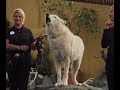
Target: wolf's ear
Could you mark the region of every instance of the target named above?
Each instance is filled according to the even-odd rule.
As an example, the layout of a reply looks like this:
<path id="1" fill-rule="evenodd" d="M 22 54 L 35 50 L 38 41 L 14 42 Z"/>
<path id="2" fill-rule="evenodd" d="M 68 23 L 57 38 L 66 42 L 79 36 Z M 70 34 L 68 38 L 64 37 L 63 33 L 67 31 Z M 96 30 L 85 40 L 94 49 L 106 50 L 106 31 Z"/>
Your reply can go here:
<path id="1" fill-rule="evenodd" d="M 62 24 L 66 25 L 64 24 L 68 23 L 64 20 L 62 20 Z"/>

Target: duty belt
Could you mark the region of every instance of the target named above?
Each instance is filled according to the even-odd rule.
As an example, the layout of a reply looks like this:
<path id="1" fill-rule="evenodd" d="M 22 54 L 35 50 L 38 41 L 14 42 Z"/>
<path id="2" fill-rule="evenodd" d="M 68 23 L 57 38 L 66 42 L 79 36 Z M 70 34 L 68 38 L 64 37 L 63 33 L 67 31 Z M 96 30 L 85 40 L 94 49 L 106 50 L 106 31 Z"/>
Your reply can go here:
<path id="1" fill-rule="evenodd" d="M 15 53 L 14 56 L 16 58 L 21 58 L 19 57 L 26 55 L 23 53 Z"/>

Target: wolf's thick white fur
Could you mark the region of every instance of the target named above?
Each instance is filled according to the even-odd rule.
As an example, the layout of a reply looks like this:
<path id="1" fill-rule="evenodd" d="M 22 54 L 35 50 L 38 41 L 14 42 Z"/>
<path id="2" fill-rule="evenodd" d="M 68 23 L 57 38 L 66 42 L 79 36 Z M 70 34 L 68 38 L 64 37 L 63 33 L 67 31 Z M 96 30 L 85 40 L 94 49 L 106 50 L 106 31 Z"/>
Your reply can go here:
<path id="1" fill-rule="evenodd" d="M 81 85 L 81 84 L 77 82 L 76 77 L 77 74 L 79 69 L 80 69 L 80 67 L 84 51 L 84 45 L 82 39 L 78 36 L 74 35 L 65 25 L 66 21 L 63 20 L 56 15 L 52 14 L 54 15 L 48 15 L 48 18 L 51 20 L 48 22 L 46 22 L 46 34 L 48 35 L 48 39 L 51 51 L 54 56 L 55 60 L 55 64 L 57 76 L 57 83 L 54 85 L 58 86 L 63 85 L 68 85 L 68 71 L 69 73 L 70 63 L 72 66 L 71 65 L 72 74 L 72 79 L 74 84 L 77 85 Z M 61 76 L 61 60 L 64 60 L 64 72 L 63 76 Z"/>

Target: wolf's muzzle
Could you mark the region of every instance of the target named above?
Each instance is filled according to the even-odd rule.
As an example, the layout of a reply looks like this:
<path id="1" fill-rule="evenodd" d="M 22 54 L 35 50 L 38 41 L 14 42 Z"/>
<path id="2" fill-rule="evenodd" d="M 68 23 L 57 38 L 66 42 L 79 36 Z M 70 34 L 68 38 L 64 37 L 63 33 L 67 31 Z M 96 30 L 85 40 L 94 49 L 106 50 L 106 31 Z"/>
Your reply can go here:
<path id="1" fill-rule="evenodd" d="M 49 14 L 46 14 L 46 22 L 50 22 L 51 21 L 49 17 Z"/>

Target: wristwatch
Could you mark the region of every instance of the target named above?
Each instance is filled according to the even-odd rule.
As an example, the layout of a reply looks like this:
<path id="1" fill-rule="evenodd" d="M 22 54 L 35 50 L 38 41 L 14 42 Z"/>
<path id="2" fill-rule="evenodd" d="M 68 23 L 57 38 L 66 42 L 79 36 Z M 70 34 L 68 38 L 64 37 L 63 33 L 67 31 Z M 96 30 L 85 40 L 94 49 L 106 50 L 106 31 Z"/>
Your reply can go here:
<path id="1" fill-rule="evenodd" d="M 17 50 L 20 50 L 20 46 L 18 46 Z"/>

